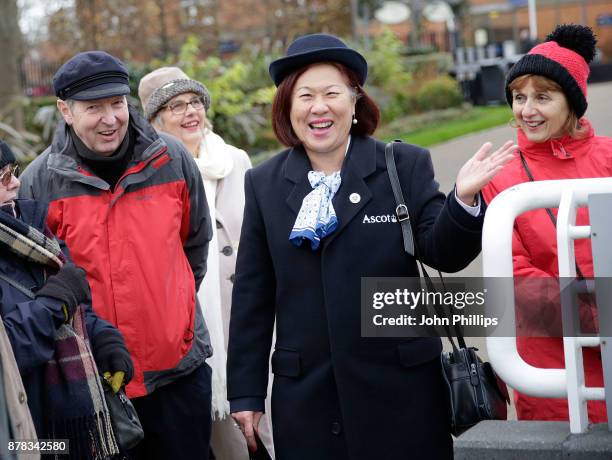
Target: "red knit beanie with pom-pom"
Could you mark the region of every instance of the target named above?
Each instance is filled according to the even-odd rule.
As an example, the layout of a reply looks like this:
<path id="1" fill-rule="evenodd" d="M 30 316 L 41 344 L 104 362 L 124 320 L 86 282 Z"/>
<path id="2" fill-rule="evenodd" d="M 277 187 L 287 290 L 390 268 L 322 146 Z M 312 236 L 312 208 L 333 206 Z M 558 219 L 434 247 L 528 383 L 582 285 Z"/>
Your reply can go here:
<path id="1" fill-rule="evenodd" d="M 592 30 L 586 26 L 571 24 L 559 25 L 547 38 L 545 42 L 534 47 L 511 68 L 506 79 L 506 95 L 508 103 L 512 106 L 512 96 L 509 86 L 512 81 L 520 76 L 528 74 L 544 76 L 558 83 L 562 88 L 570 106 L 579 119 L 583 116 L 587 107 L 587 81 L 589 74 L 589 65 L 595 54 L 596 40 Z"/>

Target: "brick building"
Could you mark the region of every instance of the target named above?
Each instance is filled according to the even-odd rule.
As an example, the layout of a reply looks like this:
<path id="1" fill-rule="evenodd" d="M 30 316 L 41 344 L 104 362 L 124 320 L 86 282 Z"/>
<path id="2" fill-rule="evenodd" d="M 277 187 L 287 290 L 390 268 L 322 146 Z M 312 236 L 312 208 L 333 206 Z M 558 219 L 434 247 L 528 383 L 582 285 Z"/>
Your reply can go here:
<path id="1" fill-rule="evenodd" d="M 580 23 L 592 27 L 598 38 L 599 46 L 602 51 L 604 60 L 612 61 L 612 0 L 536 0 L 537 22 L 537 36 L 539 41 L 544 40 L 547 34 L 551 32 L 557 24 L 566 23 Z M 469 18 L 462 36 L 468 44 L 473 44 L 475 31 L 481 29 L 486 31 L 489 43 L 496 43 L 508 40 L 514 40 L 519 46 L 521 30 L 528 30 L 529 24 L 527 0 L 470 0 Z"/>
<path id="2" fill-rule="evenodd" d="M 519 50 L 521 31 L 529 29 L 527 0 L 467 0 L 462 11 L 464 17 L 457 19 L 458 39 L 466 46 L 475 46 L 475 32 L 486 35 L 488 44 L 514 40 Z M 589 25 L 596 33 L 604 60 L 612 61 L 612 0 L 537 0 L 536 4 L 538 32 L 537 36 L 540 41 L 559 23 L 579 23 Z M 435 48 L 444 51 L 449 51 L 451 46 L 448 30 L 445 23 L 432 23 L 422 18 L 420 41 L 422 46 Z M 406 43 L 411 46 L 412 21 L 406 21 L 389 27 Z M 374 19 L 368 27 L 371 36 L 379 33 L 383 26 Z M 449 3 L 458 4 L 457 0 Z"/>

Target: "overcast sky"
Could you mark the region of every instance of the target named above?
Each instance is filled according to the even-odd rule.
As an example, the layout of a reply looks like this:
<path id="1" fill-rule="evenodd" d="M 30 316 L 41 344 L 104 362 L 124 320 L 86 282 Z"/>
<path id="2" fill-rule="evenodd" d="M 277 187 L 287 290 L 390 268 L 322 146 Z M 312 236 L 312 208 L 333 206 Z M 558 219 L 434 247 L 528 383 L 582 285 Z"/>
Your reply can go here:
<path id="1" fill-rule="evenodd" d="M 23 33 L 28 36 L 36 35 L 41 32 L 44 33 L 45 18 L 54 11 L 63 6 L 68 6 L 73 4 L 73 0 L 18 0 L 18 4 L 21 14 L 19 23 Z"/>

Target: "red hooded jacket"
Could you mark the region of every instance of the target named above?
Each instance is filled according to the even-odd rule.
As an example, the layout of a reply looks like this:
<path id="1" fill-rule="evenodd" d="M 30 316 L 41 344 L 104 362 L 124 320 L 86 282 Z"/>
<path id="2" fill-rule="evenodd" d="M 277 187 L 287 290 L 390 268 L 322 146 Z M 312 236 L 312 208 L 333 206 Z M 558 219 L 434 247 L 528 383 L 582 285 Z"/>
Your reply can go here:
<path id="1" fill-rule="evenodd" d="M 189 373 L 201 365 L 212 352 L 209 336 L 196 295 L 206 270 L 206 256 L 212 232 L 209 212 L 201 177 L 194 160 L 181 143 L 171 136 L 160 135 L 134 110 L 130 109 L 130 125 L 134 136 L 132 158 L 114 189 L 83 166 L 77 154 L 65 122 L 58 126 L 52 145 L 28 166 L 21 178 L 20 197 L 37 199 L 49 203 L 48 226 L 55 235 L 65 241 L 75 262 L 86 270 L 92 293 L 93 311 L 122 331 L 134 364 L 134 378 L 126 388 L 128 397 L 141 397 Z"/>
<path id="2" fill-rule="evenodd" d="M 579 140 L 568 136 L 539 143 L 530 142 L 519 128 L 518 133 L 518 145 L 535 180 L 547 180 L 608 177 L 612 176 L 612 138 L 596 136 L 590 124 L 586 119 L 581 119 L 587 134 Z M 516 219 L 513 234 L 513 253 L 514 275 L 517 285 L 522 281 L 536 277 L 558 279 L 558 266 L 555 228 L 544 208 L 524 213 Z M 526 362 L 539 368 L 565 368 L 562 338 L 517 337 L 518 352 Z M 548 399 L 536 398 L 515 392 L 518 419 L 524 420 L 568 420 L 568 408 L 566 399 Z M 559 321 L 559 309 L 553 311 L 550 306 L 558 303 L 558 290 L 543 288 L 544 282 L 539 289 L 520 290 L 523 294 L 517 291 L 517 299 L 522 305 L 529 304 L 529 313 L 541 323 Z M 487 203 L 504 190 L 517 184 L 530 181 L 518 154 L 482 191 Z M 586 386 L 603 387 L 601 355 L 599 349 L 583 348 Z M 588 278 L 593 276 L 593 266 L 590 239 L 580 239 L 575 242 L 575 254 L 577 263 L 584 276 Z M 588 401 L 589 419 L 594 423 L 607 421 L 604 401 Z M 580 312 L 582 323 L 597 324 L 597 314 L 595 309 L 582 306 Z M 582 207 L 577 214 L 577 225 L 589 225 L 588 210 Z M 555 207 L 552 214 L 558 214 Z"/>

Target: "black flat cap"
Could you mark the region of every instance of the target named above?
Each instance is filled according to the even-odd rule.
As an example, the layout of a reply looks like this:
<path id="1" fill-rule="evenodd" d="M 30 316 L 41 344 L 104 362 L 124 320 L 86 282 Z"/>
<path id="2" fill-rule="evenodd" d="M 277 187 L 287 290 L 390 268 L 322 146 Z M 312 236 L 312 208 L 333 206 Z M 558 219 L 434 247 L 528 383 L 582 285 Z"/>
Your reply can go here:
<path id="1" fill-rule="evenodd" d="M 16 163 L 16 159 L 14 154 L 9 145 L 2 141 L 0 141 L 0 169 L 3 169 L 6 165 Z"/>
<path id="2" fill-rule="evenodd" d="M 77 54 L 61 66 L 52 79 L 56 96 L 63 100 L 69 99 L 80 100 L 93 100 L 130 94 L 128 70 L 120 60 L 103 51 L 88 51 Z"/>
<path id="3" fill-rule="evenodd" d="M 336 62 L 344 65 L 355 72 L 361 85 L 365 83 L 368 71 L 367 62 L 361 54 L 350 48 L 341 40 L 334 36 L 326 34 L 312 34 L 303 36 L 297 39 L 288 47 L 286 56 L 273 61 L 270 65 L 269 70 L 270 75 L 276 86 L 279 86 L 286 76 L 307 65 L 319 62 Z"/>

